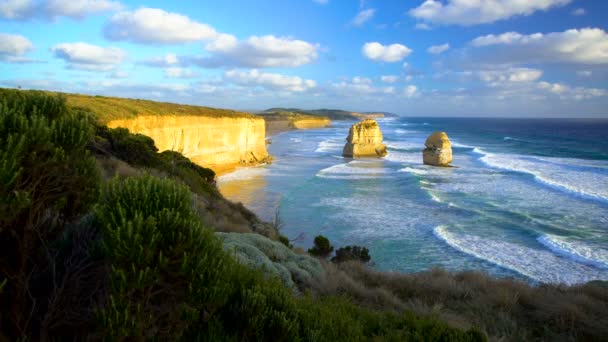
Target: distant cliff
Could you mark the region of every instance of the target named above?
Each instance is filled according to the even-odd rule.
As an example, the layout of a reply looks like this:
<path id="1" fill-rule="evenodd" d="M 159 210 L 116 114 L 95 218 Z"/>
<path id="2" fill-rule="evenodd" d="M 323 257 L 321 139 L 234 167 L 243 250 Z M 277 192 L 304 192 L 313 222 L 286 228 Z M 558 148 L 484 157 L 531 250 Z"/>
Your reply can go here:
<path id="1" fill-rule="evenodd" d="M 325 116 L 308 115 L 292 112 L 275 112 L 271 113 L 264 113 L 259 115 L 264 118 L 266 125 L 266 131 L 268 135 L 272 135 L 284 131 L 295 129 L 310 129 L 327 127 L 331 124 L 331 120 Z"/>
<path id="2" fill-rule="evenodd" d="M 297 114 L 317 116 L 325 116 L 332 120 L 361 120 L 375 118 L 392 117 L 396 117 L 396 114 L 385 112 L 356 112 L 334 109 L 322 109 L 306 110 L 295 108 L 271 108 L 262 112 L 261 114 L 267 114 L 285 112 L 297 113 Z"/>
<path id="3" fill-rule="evenodd" d="M 149 101 L 96 96 L 74 95 L 66 94 L 68 105 L 77 108 L 82 108 L 97 114 L 98 120 L 112 128 L 119 127 L 128 128 L 131 132 L 143 134 L 152 138 L 160 151 L 169 150 L 178 151 L 199 165 L 217 170 L 238 165 L 263 163 L 269 159 L 265 141 L 266 133 L 264 120 L 257 116 L 245 113 L 228 110 Z"/>

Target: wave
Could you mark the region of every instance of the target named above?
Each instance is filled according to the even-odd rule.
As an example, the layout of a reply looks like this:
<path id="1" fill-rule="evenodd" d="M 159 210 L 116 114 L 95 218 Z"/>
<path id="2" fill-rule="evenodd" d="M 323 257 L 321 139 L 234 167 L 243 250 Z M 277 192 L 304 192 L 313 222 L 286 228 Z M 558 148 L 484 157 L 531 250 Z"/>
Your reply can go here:
<path id="1" fill-rule="evenodd" d="M 315 152 L 320 153 L 328 152 L 332 152 L 341 150 L 344 146 L 344 141 L 341 139 L 328 139 L 320 142 L 315 150 Z"/>
<path id="2" fill-rule="evenodd" d="M 487 239 L 472 235 L 451 233 L 445 226 L 439 225 L 433 231 L 435 236 L 456 250 L 474 257 L 516 272 L 537 281 L 547 283 L 563 283 L 569 285 L 584 283 L 593 280 L 608 280 L 608 272 L 573 260 L 561 257 L 549 251 L 536 249 L 518 244 Z"/>
<path id="3" fill-rule="evenodd" d="M 418 164 L 422 164 L 422 154 L 420 151 L 407 153 L 406 152 L 390 151 L 383 159 L 387 161 L 401 163 Z"/>
<path id="4" fill-rule="evenodd" d="M 361 161 L 352 161 L 348 163 L 339 164 L 320 170 L 315 176 L 322 178 L 347 179 L 370 179 L 385 175 L 392 172 L 391 170 L 383 168 L 371 167 L 367 167 L 364 165 L 371 165 L 372 163 Z"/>
<path id="5" fill-rule="evenodd" d="M 608 250 L 589 245 L 582 242 L 567 239 L 554 235 L 546 234 L 541 236 L 537 239 L 540 243 L 555 253 L 579 262 L 600 268 L 608 269 Z"/>
<path id="6" fill-rule="evenodd" d="M 416 168 L 406 167 L 397 171 L 400 172 L 405 172 L 414 174 L 419 175 L 424 175 L 428 174 L 428 170 L 418 169 Z"/>
<path id="7" fill-rule="evenodd" d="M 416 133 L 415 131 L 402 129 L 397 129 L 396 128 L 395 133 L 400 134 L 405 134 Z"/>
<path id="8" fill-rule="evenodd" d="M 424 143 L 418 143 L 407 141 L 395 141 L 385 140 L 384 142 L 387 146 L 387 147 L 392 149 L 407 150 L 412 150 L 421 151 L 424 147 Z"/>
<path id="9" fill-rule="evenodd" d="M 290 141 L 293 142 L 297 143 L 302 142 L 302 139 L 296 138 L 290 138 Z"/>
<path id="10" fill-rule="evenodd" d="M 546 158 L 539 158 L 526 156 L 507 154 L 495 154 L 486 152 L 476 148 L 473 152 L 483 155 L 480 159 L 483 163 L 493 168 L 529 174 L 534 176 L 537 181 L 558 190 L 575 194 L 584 198 L 596 200 L 608 203 L 608 174 L 591 172 L 581 169 L 577 169 L 576 163 L 580 160 L 576 159 L 556 158 L 555 162 L 546 162 Z"/>
<path id="11" fill-rule="evenodd" d="M 249 167 L 243 168 L 238 169 L 233 172 L 222 175 L 217 178 L 217 182 L 221 182 L 241 180 L 246 180 L 261 176 L 268 174 L 269 169 L 262 167 Z"/>
<path id="12" fill-rule="evenodd" d="M 466 148 L 473 149 L 477 147 L 465 144 L 460 143 L 456 141 L 452 140 L 451 143 L 452 147 L 459 148 Z"/>

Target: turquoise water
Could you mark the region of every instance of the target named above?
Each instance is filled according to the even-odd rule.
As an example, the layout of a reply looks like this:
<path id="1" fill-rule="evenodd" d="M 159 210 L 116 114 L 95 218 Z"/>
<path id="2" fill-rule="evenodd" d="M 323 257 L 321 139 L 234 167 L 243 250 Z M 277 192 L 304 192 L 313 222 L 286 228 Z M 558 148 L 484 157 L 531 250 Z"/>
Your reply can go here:
<path id="1" fill-rule="evenodd" d="M 284 225 L 283 233 L 304 248 L 309 248 L 315 235 L 326 235 L 335 246 L 353 244 L 367 246 L 377 269 L 410 272 L 438 266 L 451 270 L 478 269 L 497 276 L 511 276 L 538 282 L 575 284 L 595 279 L 608 279 L 608 120 L 573 120 L 402 118 L 378 120 L 390 153 L 383 159 L 344 159 L 340 154 L 351 122 L 334 122 L 332 128 L 286 132 L 273 137 L 269 150 L 276 160 L 272 165 L 240 170 L 219 178 L 220 190 L 232 200 L 242 202 L 263 218 L 271 221 L 277 208 Z M 421 164 L 421 151 L 427 134 L 438 130 L 446 131 L 453 143 L 454 168 L 435 168 Z"/>

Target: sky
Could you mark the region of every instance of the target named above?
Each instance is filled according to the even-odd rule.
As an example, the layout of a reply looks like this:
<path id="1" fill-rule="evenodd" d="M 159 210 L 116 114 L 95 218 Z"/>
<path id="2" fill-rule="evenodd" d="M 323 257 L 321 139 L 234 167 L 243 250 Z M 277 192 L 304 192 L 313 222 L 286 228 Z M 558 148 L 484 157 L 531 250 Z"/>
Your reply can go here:
<path id="1" fill-rule="evenodd" d="M 222 1 L 38 0 L 0 0 L 0 86 L 147 99 L 253 111 L 272 107 L 331 108 L 359 111 L 386 111 L 408 116 L 543 117 L 585 117 L 608 118 L 608 0 L 226 0 Z"/>

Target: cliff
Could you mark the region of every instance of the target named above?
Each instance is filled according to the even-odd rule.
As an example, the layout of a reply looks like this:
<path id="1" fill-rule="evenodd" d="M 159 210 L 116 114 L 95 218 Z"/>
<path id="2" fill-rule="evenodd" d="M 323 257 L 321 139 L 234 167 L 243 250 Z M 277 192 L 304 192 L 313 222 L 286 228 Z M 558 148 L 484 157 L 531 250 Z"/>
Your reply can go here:
<path id="1" fill-rule="evenodd" d="M 452 161 L 452 154 L 451 143 L 446 133 L 444 132 L 433 132 L 427 139 L 425 143 L 425 147 L 426 147 L 423 151 L 423 163 L 429 165 L 447 167 Z"/>
<path id="2" fill-rule="evenodd" d="M 295 108 L 270 108 L 261 113 L 264 114 L 274 114 L 286 112 L 297 114 L 312 116 L 321 116 L 333 120 L 360 120 L 377 118 L 381 118 L 389 116 L 394 116 L 396 115 L 384 112 L 365 112 L 367 113 L 356 112 L 334 109 L 322 109 L 306 110 Z"/>
<path id="3" fill-rule="evenodd" d="M 386 147 L 382 142 L 383 136 L 378 123 L 372 119 L 367 119 L 351 126 L 343 152 L 343 156 L 352 158 L 363 157 L 375 157 L 377 156 L 382 157 L 387 154 Z"/>
<path id="4" fill-rule="evenodd" d="M 259 115 L 264 118 L 266 125 L 266 131 L 269 136 L 280 132 L 297 129 L 311 129 L 328 127 L 331 123 L 331 121 L 328 117 L 322 116 L 307 115 L 293 112 L 281 111 L 282 112 L 262 113 Z"/>
<path id="5" fill-rule="evenodd" d="M 169 150 L 178 151 L 197 164 L 214 169 L 241 164 L 255 164 L 267 161 L 269 157 L 265 143 L 265 124 L 263 119 L 255 117 L 218 117 L 169 115 L 163 116 L 151 116 L 147 115 L 133 118 L 111 120 L 106 125 L 111 128 L 120 127 L 128 128 L 131 132 L 147 135 L 152 138 L 160 151 Z"/>

